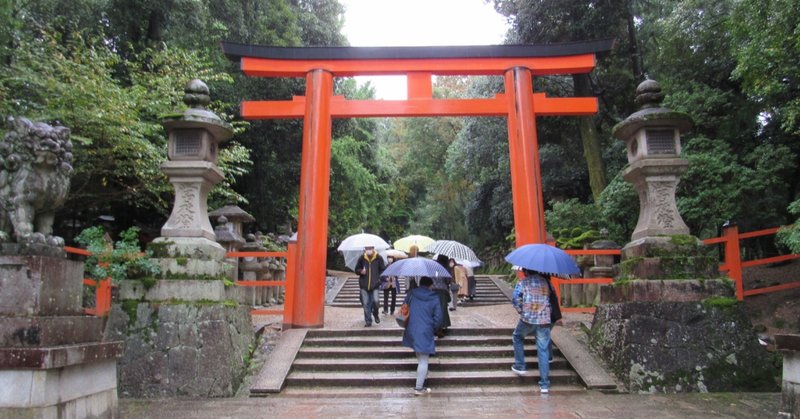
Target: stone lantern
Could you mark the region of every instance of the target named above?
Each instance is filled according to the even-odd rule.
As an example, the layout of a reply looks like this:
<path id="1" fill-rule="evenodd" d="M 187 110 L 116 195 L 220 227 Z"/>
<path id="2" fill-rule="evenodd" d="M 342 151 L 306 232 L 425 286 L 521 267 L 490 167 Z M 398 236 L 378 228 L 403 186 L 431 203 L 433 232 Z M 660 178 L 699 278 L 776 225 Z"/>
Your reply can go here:
<path id="1" fill-rule="evenodd" d="M 633 184 L 639 196 L 640 210 L 638 221 L 632 236 L 633 241 L 647 237 L 666 235 L 689 234 L 689 230 L 678 211 L 675 198 L 675 192 L 681 176 L 688 167 L 688 161 L 679 157 L 681 150 L 680 136 L 692 128 L 692 122 L 689 115 L 658 106 L 664 97 L 659 84 L 653 80 L 646 80 L 637 87 L 636 103 L 640 105 L 640 110 L 632 114 L 614 128 L 613 135 L 626 142 L 627 155 L 630 165 L 623 174 L 624 179 Z"/>
<path id="2" fill-rule="evenodd" d="M 731 281 L 720 277 L 718 260 L 696 237 L 692 236 L 677 210 L 675 192 L 680 176 L 688 168 L 688 162 L 680 157 L 680 135 L 690 129 L 692 124 L 689 116 L 658 106 L 664 96 L 657 82 L 649 80 L 638 85 L 636 101 L 642 108 L 616 126 L 612 134 L 626 142 L 630 165 L 623 173 L 624 178 L 633 184 L 639 195 L 640 207 L 638 222 L 630 242 L 622 248 L 619 275 L 615 284 L 602 286 L 590 333 L 591 345 L 632 392 L 751 391 L 775 385 L 771 377 L 766 377 L 770 365 L 765 353 L 758 345 L 744 305 L 736 304 Z"/>
<path id="3" fill-rule="evenodd" d="M 167 129 L 169 141 L 168 150 L 169 161 L 162 164 L 161 168 L 175 188 L 175 201 L 171 215 L 160 231 L 163 238 L 205 238 L 214 243 L 215 237 L 214 231 L 209 221 L 207 210 L 207 196 L 211 189 L 223 179 L 223 175 L 216 165 L 219 144 L 231 138 L 233 133 L 231 127 L 214 113 L 205 108 L 210 101 L 209 89 L 201 80 L 193 79 L 185 87 L 184 103 L 190 107 L 181 114 L 168 116 L 163 121 L 163 125 Z"/>

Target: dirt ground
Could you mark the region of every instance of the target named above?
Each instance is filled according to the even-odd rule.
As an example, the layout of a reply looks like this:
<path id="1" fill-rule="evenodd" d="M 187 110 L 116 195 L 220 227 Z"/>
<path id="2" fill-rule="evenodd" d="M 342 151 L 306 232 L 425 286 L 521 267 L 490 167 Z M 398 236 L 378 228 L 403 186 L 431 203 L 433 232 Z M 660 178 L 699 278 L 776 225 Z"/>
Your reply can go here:
<path id="1" fill-rule="evenodd" d="M 800 333 L 800 287 L 782 291 L 745 297 L 744 303 L 751 317 L 751 321 L 756 328 L 757 332 L 771 336 L 782 333 Z M 791 261 L 777 264 L 758 266 L 744 269 L 744 290 L 759 288 L 800 281 L 800 258 Z"/>

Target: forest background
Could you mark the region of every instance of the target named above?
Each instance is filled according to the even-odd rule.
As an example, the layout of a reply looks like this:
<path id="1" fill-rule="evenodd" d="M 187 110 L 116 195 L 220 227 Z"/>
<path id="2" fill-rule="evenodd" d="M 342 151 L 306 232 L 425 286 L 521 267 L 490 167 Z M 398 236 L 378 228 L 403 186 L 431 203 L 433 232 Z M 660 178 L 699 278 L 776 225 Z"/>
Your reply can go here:
<path id="1" fill-rule="evenodd" d="M 226 177 L 209 198 L 209 209 L 234 202 L 257 218 L 250 230 L 287 235 L 296 225 L 302 126 L 301 120 L 241 121 L 237 112 L 243 99 L 285 100 L 304 93 L 304 80 L 247 78 L 220 51 L 219 41 L 280 46 L 347 46 L 342 32 L 344 9 L 337 0 L 3 0 L 0 4 L 0 117 L 16 115 L 71 127 L 76 161 L 69 200 L 60 213 L 56 233 L 70 239 L 105 215 L 114 215 L 116 232 L 138 225 L 145 239 L 155 237 L 172 209 L 172 188 L 158 167 L 166 158 L 166 135 L 159 118 L 182 107 L 182 88 L 192 77 L 204 80 L 211 87 L 212 109 L 235 126 L 236 136 L 222 150 L 219 164 Z M 692 115 L 696 128 L 683 139 L 683 155 L 691 164 L 678 189 L 678 207 L 692 233 L 702 238 L 717 236 L 724 222 L 735 221 L 743 232 L 792 223 L 800 211 L 800 0 L 489 0 L 510 23 L 505 43 L 528 44 L 615 38 L 614 50 L 601 56 L 592 74 L 535 78 L 534 88 L 551 96 L 598 96 L 601 111 L 596 116 L 537 119 L 548 230 L 563 244 L 578 245 L 604 227 L 619 244 L 627 243 L 638 216 L 638 197 L 620 175 L 626 163 L 624 143 L 611 137 L 611 128 L 634 111 L 635 87 L 647 77 L 659 81 L 666 95 L 664 106 Z M 410 232 L 469 243 L 487 262 L 497 261 L 514 243 L 506 120 L 487 118 L 414 118 L 334 120 L 333 129 L 329 242 L 331 248 L 349 234 L 367 230 L 393 240 Z M 498 77 L 435 77 L 435 97 L 489 97 L 504 89 Z M 800 251 L 800 228 L 788 228 L 779 237 L 781 244 L 758 244 L 759 252 Z M 336 94 L 362 99 L 374 97 L 375 90 L 352 79 L 336 79 Z"/>

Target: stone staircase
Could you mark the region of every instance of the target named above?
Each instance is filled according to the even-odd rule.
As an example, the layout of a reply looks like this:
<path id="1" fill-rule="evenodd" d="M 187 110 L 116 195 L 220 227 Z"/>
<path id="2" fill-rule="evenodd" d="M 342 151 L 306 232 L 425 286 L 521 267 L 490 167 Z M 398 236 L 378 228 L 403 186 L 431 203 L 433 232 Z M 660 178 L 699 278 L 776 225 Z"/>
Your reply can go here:
<path id="1" fill-rule="evenodd" d="M 308 331 L 285 380 L 282 395 L 343 394 L 349 395 L 410 394 L 415 383 L 417 362 L 412 350 L 401 345 L 402 328 L 375 328 L 371 329 L 345 329 L 341 330 L 321 329 Z M 524 392 L 529 394 L 535 390 L 539 377 L 535 344 L 532 337 L 526 340 L 527 375 L 519 377 L 510 370 L 513 360 L 513 351 L 511 339 L 512 329 L 508 328 L 478 330 L 463 328 L 452 328 L 446 337 L 437 340 L 437 356 L 431 357 L 426 385 L 432 387 L 436 393 L 453 394 Z M 551 364 L 551 386 L 554 393 L 585 391 L 578 376 L 554 345 L 554 358 Z"/>
<path id="2" fill-rule="evenodd" d="M 507 304 L 510 300 L 507 294 L 500 288 L 492 277 L 478 275 L 476 278 L 476 298 L 471 301 L 467 301 L 463 303 L 463 307 L 503 304 Z M 347 279 L 332 301 L 328 305 L 342 307 L 361 307 L 359 300 L 358 278 L 352 277 Z M 397 293 L 397 306 L 401 305 L 405 295 L 405 287 L 402 293 Z M 383 294 L 379 291 L 379 301 L 382 306 L 383 303 Z M 401 279 L 401 280 L 405 286 L 405 280 Z"/>

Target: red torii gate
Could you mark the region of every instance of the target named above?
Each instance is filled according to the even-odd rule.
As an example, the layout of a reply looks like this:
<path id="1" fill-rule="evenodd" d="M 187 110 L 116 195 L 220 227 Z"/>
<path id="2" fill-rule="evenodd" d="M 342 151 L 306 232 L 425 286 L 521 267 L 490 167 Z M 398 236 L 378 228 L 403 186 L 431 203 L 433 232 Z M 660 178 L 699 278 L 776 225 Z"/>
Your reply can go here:
<path id="1" fill-rule="evenodd" d="M 286 101 L 242 101 L 241 116 L 246 119 L 304 118 L 302 147 L 297 249 L 292 261 L 294 278 L 287 278 L 293 289 L 287 289 L 287 306 L 291 312 L 285 314 L 284 324 L 291 327 L 323 327 L 327 246 L 332 118 L 448 116 L 506 116 L 508 121 L 509 148 L 516 241 L 517 245 L 545 242 L 544 208 L 535 120 L 536 116 L 589 115 L 597 112 L 597 98 L 549 98 L 533 91 L 532 76 L 587 73 L 594 68 L 597 54 L 611 49 L 614 40 L 556 44 L 429 47 L 275 47 L 222 43 L 223 52 L 232 60 L 240 60 L 242 71 L 248 76 L 271 77 L 306 77 L 306 94 Z M 360 75 L 406 75 L 408 79 L 408 100 L 349 100 L 333 94 L 333 78 Z M 505 92 L 490 98 L 468 99 L 433 99 L 431 77 L 435 75 L 498 75 L 504 77 Z"/>

